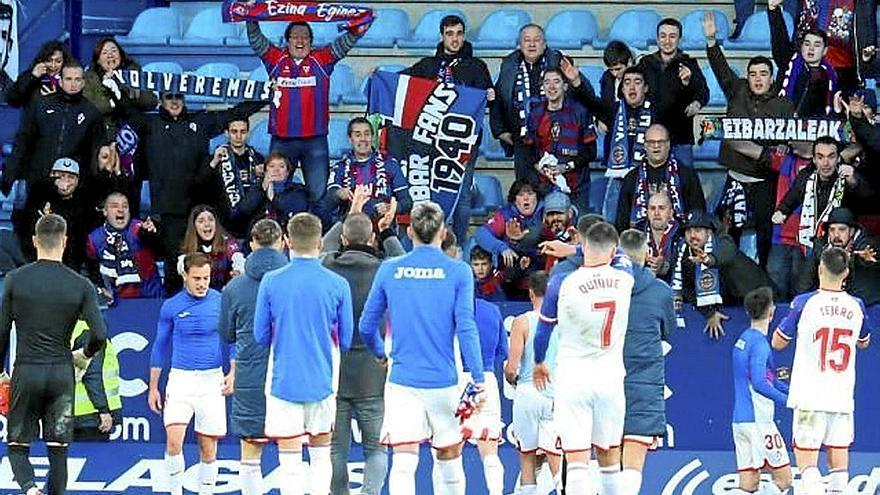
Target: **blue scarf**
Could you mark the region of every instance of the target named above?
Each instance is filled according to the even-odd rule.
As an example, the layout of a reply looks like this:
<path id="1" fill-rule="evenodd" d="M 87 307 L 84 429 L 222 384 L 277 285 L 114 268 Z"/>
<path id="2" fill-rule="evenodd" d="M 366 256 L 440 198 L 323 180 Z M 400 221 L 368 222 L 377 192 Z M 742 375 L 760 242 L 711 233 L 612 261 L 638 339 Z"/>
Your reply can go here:
<path id="1" fill-rule="evenodd" d="M 747 206 L 747 201 L 744 187 L 738 180 L 730 179 L 723 196 L 716 209 L 716 214 L 721 218 L 727 217 L 730 221 L 731 226 L 739 228 L 744 227 L 750 216 Z"/>
<path id="2" fill-rule="evenodd" d="M 514 83 L 513 94 L 513 106 L 519 118 L 520 124 L 520 137 L 526 137 L 528 129 L 528 118 L 531 101 L 544 96 L 543 91 L 543 85 L 540 85 L 540 95 L 531 96 L 531 87 L 530 74 L 527 62 L 523 59 L 520 63 Z M 545 52 L 537 62 L 541 69 L 540 78 L 543 79 L 543 74 L 547 67 L 546 56 L 546 49 Z"/>
<path id="3" fill-rule="evenodd" d="M 670 154 L 666 166 L 666 181 L 662 184 L 654 186 L 648 183 L 647 168 L 651 165 L 644 163 L 638 166 L 638 180 L 634 204 L 631 210 L 630 227 L 636 228 L 647 219 L 647 207 L 650 194 L 656 190 L 665 187 L 672 202 L 675 218 L 682 222 L 685 212 L 681 192 L 681 180 L 677 161 L 674 155 Z"/>
<path id="4" fill-rule="evenodd" d="M 720 276 L 718 268 L 700 263 L 694 263 L 694 288 L 697 307 L 702 307 L 722 304 Z M 675 265 L 672 282 L 672 288 L 675 293 L 681 293 L 683 289 L 683 262 L 693 254 L 687 242 L 682 242 Z M 712 253 L 716 235 L 712 232 L 703 250 L 707 255 Z"/>
<path id="5" fill-rule="evenodd" d="M 628 137 L 629 108 L 624 99 L 620 98 L 618 105 L 618 110 L 615 116 L 612 141 L 607 163 L 606 177 L 615 178 L 623 178 L 629 170 L 643 163 L 645 158 L 645 134 L 652 121 L 651 103 L 647 98 L 639 109 L 636 121 L 636 135 L 630 151 L 629 135 Z"/>
<path id="6" fill-rule="evenodd" d="M 223 191 L 231 216 L 236 217 L 239 213 L 238 207 L 245 194 L 245 184 L 242 176 L 244 171 L 236 169 L 235 162 L 234 153 L 230 145 L 221 145 L 227 148 L 226 159 L 221 161 L 219 167 L 219 174 Z M 247 176 L 251 178 L 255 176 L 256 162 L 256 155 L 253 147 L 247 146 L 245 155 L 248 162 Z"/>
<path id="7" fill-rule="evenodd" d="M 798 95 L 795 93 L 798 82 L 804 76 L 809 77 L 810 70 L 799 51 L 792 58 L 788 65 L 779 95 L 788 99 L 796 104 L 796 110 L 795 117 L 802 111 L 800 107 L 808 91 L 809 85 L 805 86 L 802 94 Z M 838 81 L 836 72 L 824 57 L 820 63 L 820 67 L 825 73 L 828 83 L 825 106 L 824 110 L 826 115 L 831 115 L 832 111 L 833 98 L 838 86 Z"/>
<path id="8" fill-rule="evenodd" d="M 105 281 L 107 287 L 120 286 L 127 284 L 137 284 L 142 281 L 133 257 L 130 247 L 133 243 L 132 234 L 133 223 L 122 229 L 116 229 L 105 222 L 104 227 L 105 242 L 102 251 L 98 253 L 99 271 Z M 131 222 L 138 222 L 136 219 Z"/>

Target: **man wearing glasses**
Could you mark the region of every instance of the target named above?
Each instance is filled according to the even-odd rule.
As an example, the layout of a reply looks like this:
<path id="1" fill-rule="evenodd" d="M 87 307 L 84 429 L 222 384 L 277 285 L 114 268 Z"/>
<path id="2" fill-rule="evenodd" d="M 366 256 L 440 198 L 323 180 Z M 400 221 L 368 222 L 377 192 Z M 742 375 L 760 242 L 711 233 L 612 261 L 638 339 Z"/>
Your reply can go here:
<path id="1" fill-rule="evenodd" d="M 127 118 L 136 129 L 142 141 L 149 175 L 151 198 L 152 217 L 159 220 L 160 226 L 159 232 L 165 251 L 165 267 L 174 267 L 177 263 L 177 251 L 186 230 L 186 219 L 191 207 L 199 203 L 218 204 L 219 193 L 214 186 L 215 177 L 208 165 L 211 159 L 209 148 L 209 140 L 224 131 L 228 120 L 235 116 L 246 118 L 260 110 L 267 102 L 243 102 L 228 110 L 191 112 L 187 109 L 183 94 L 166 92 L 161 95 L 159 112 L 155 114 L 142 114 L 134 107 L 123 92 L 123 108 Z M 180 290 L 183 282 L 174 270 L 166 270 L 165 294 L 173 294 Z"/>
<path id="2" fill-rule="evenodd" d="M 687 213 L 692 210 L 705 210 L 705 200 L 698 176 L 693 168 L 681 165 L 670 152 L 671 145 L 669 133 L 665 127 L 659 124 L 652 124 L 645 133 L 645 144 L 646 160 L 625 175 L 621 189 L 615 224 L 619 231 L 631 228 L 643 229 L 647 218 L 648 199 L 653 192 L 664 190 L 668 193 L 672 202 L 675 217 L 680 221 L 684 220 Z"/>

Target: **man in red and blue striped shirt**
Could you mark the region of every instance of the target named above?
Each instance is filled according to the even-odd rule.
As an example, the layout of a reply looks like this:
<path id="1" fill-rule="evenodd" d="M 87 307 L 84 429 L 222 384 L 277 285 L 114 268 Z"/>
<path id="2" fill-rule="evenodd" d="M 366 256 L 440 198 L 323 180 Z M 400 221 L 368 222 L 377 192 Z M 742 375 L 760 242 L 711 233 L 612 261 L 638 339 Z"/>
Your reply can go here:
<path id="1" fill-rule="evenodd" d="M 257 23 L 252 21 L 247 23 L 248 42 L 265 65 L 270 79 L 275 83 L 273 101 L 270 107 L 269 131 L 272 136 L 271 149 L 283 152 L 292 164 L 301 164 L 310 202 L 315 203 L 324 195 L 329 173 L 329 163 L 327 138 L 329 115 L 329 92 L 330 76 L 337 62 L 345 56 L 370 26 L 364 25 L 353 28 L 337 38 L 331 44 L 312 50 L 313 33 L 307 22 L 291 22 L 285 31 L 285 38 L 288 42 L 286 49 L 275 46 L 263 35 Z"/>

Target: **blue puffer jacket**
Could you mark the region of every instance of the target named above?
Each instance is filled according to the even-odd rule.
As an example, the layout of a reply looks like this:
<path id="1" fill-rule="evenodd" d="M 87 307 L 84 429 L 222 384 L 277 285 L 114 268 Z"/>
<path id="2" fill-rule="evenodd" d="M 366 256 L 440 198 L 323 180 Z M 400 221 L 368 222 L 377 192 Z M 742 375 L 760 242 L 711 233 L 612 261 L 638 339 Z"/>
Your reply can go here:
<path id="1" fill-rule="evenodd" d="M 222 291 L 221 313 L 218 329 L 220 335 L 230 343 L 236 343 L 235 360 L 235 390 L 232 402 L 232 432 L 245 438 L 264 438 L 265 402 L 264 388 L 270 347 L 260 345 L 255 342 L 253 330 L 254 310 L 260 281 L 267 272 L 286 266 L 289 260 L 280 252 L 270 248 L 259 248 L 246 258 L 244 274 L 231 280 Z"/>
<path id="2" fill-rule="evenodd" d="M 673 292 L 666 283 L 656 278 L 651 271 L 642 266 L 633 266 L 634 284 L 630 309 L 629 320 L 624 346 L 626 412 L 624 434 L 651 436 L 664 436 L 666 429 L 664 390 L 665 379 L 664 360 L 661 343 L 676 326 L 673 298 Z"/>

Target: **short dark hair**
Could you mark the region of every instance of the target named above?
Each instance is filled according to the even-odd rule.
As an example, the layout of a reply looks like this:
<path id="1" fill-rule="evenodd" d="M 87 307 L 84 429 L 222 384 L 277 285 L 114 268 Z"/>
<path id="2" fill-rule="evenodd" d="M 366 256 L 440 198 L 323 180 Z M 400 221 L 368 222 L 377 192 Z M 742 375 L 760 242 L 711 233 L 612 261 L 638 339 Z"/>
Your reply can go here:
<path id="1" fill-rule="evenodd" d="M 843 249 L 835 247 L 830 247 L 822 252 L 820 263 L 825 267 L 825 270 L 833 276 L 840 276 L 845 273 L 849 266 L 849 254 Z"/>
<path id="2" fill-rule="evenodd" d="M 192 252 L 186 254 L 183 259 L 183 267 L 184 273 L 188 273 L 191 268 L 199 268 L 206 265 L 210 266 L 211 261 L 208 255 L 204 253 L 200 252 Z"/>
<path id="3" fill-rule="evenodd" d="M 60 248 L 67 231 L 67 223 L 65 219 L 59 215 L 55 214 L 43 215 L 36 223 L 35 232 L 36 241 L 40 247 L 48 249 L 56 249 Z"/>
<path id="4" fill-rule="evenodd" d="M 417 204 L 411 209 L 411 222 L 410 227 L 418 240 L 424 244 L 430 244 L 434 239 L 437 234 L 444 225 L 445 221 L 443 210 L 436 203 L 429 201 L 425 201 Z"/>
<path id="5" fill-rule="evenodd" d="M 527 29 L 538 29 L 543 37 L 545 33 L 543 27 L 535 23 L 531 22 L 522 26 L 519 30 L 518 34 L 518 38 L 521 38 L 523 33 Z"/>
<path id="6" fill-rule="evenodd" d="M 749 69 L 750 70 L 752 66 L 757 65 L 767 65 L 769 68 L 772 75 L 774 69 L 774 65 L 771 59 L 762 55 L 760 55 L 750 58 L 747 64 L 747 73 Z"/>
<path id="7" fill-rule="evenodd" d="M 290 162 L 288 158 L 285 154 L 279 151 L 275 150 L 270 152 L 268 156 L 265 157 L 265 164 L 267 164 L 271 161 L 276 160 L 282 160 L 285 164 L 288 171 L 291 171 L 291 166 Z"/>
<path id="8" fill-rule="evenodd" d="M 833 146 L 838 153 L 840 153 L 841 147 L 841 143 L 835 138 L 831 136 L 819 136 L 813 143 L 812 150 L 812 154 L 815 156 L 816 149 L 818 145 L 826 145 Z"/>
<path id="9" fill-rule="evenodd" d="M 300 251 L 313 248 L 315 243 L 321 239 L 322 229 L 321 220 L 313 214 L 306 212 L 295 214 L 288 222 L 287 227 L 288 240 L 291 250 L 296 251 Z"/>
<path id="10" fill-rule="evenodd" d="M 619 245 L 619 237 L 615 228 L 611 224 L 604 222 L 598 222 L 587 230 L 584 239 L 588 245 L 597 247 L 598 248 L 606 248 Z"/>
<path id="11" fill-rule="evenodd" d="M 369 120 L 361 116 L 352 118 L 348 123 L 347 128 L 347 136 L 351 136 L 354 126 L 360 124 L 366 124 L 370 128 L 371 134 L 373 131 L 372 125 Z"/>
<path id="12" fill-rule="evenodd" d="M 492 254 L 486 250 L 478 245 L 476 245 L 471 249 L 469 258 L 471 262 L 478 260 L 488 260 L 491 264 L 492 260 Z"/>
<path id="13" fill-rule="evenodd" d="M 816 28 L 811 28 L 802 32 L 798 40 L 799 47 L 804 41 L 807 35 L 813 35 L 818 37 L 822 39 L 823 43 L 827 48 L 828 44 L 828 37 L 827 33 L 823 30 Z"/>
<path id="14" fill-rule="evenodd" d="M 237 122 L 243 122 L 246 124 L 246 128 L 250 131 L 250 124 L 249 119 L 246 115 L 234 113 L 226 120 L 225 129 L 229 130 L 232 123 Z"/>
<path id="15" fill-rule="evenodd" d="M 282 237 L 283 233 L 280 225 L 274 219 L 265 218 L 256 222 L 250 230 L 251 239 L 260 247 L 271 247 Z"/>
<path id="16" fill-rule="evenodd" d="M 442 18 L 439 27 L 439 31 L 441 34 L 444 32 L 445 28 L 453 26 L 460 25 L 464 28 L 466 28 L 465 22 L 459 15 L 447 15 Z"/>
<path id="17" fill-rule="evenodd" d="M 671 26 L 675 27 L 678 31 L 679 36 L 682 36 L 683 28 L 681 22 L 674 18 L 668 17 L 663 19 L 658 23 L 657 28 L 657 34 L 659 34 L 660 28 L 665 25 Z"/>
<path id="18" fill-rule="evenodd" d="M 366 245 L 370 242 L 370 238 L 373 232 L 373 224 L 369 217 L 363 213 L 354 213 L 347 216 L 343 224 L 342 233 L 349 243 L 353 244 Z"/>
<path id="19" fill-rule="evenodd" d="M 446 251 L 452 247 L 458 245 L 457 237 L 452 230 L 447 229 L 445 236 L 441 243 L 441 250 Z"/>
<path id="20" fill-rule="evenodd" d="M 80 62 L 75 59 L 71 58 L 64 63 L 58 73 L 63 75 L 64 69 L 78 69 L 84 72 L 84 69 L 80 63 Z"/>
<path id="21" fill-rule="evenodd" d="M 289 41 L 291 31 L 294 27 L 301 26 L 305 26 L 308 30 L 310 42 L 314 42 L 314 36 L 313 31 L 311 27 L 308 22 L 300 21 L 294 21 L 289 23 L 285 30 L 284 37 L 285 41 Z"/>
<path id="22" fill-rule="evenodd" d="M 507 199 L 508 203 L 514 203 L 518 194 L 523 190 L 527 188 L 534 192 L 538 195 L 538 187 L 535 183 L 530 180 L 526 178 L 521 178 L 515 180 L 511 185 L 508 192 Z"/>
<path id="23" fill-rule="evenodd" d="M 576 228 L 581 238 L 585 238 L 587 231 L 594 225 L 601 222 L 605 222 L 605 218 L 602 215 L 589 213 L 591 214 L 586 214 L 579 217 Z"/>
<path id="24" fill-rule="evenodd" d="M 545 69 L 544 73 L 542 76 L 542 81 L 549 74 L 555 74 L 559 75 L 563 82 L 567 82 L 568 80 L 560 68 L 556 67 L 550 67 L 546 69 Z"/>
<path id="25" fill-rule="evenodd" d="M 647 83 L 647 80 L 644 69 L 638 66 L 630 66 L 625 69 L 621 75 L 621 79 L 625 78 L 626 75 L 636 74 L 641 76 L 643 80 Z"/>
<path id="26" fill-rule="evenodd" d="M 540 270 L 530 274 L 528 278 L 528 287 L 536 296 L 541 297 L 545 296 L 549 278 L 547 271 Z"/>
<path id="27" fill-rule="evenodd" d="M 609 67 L 620 64 L 627 64 L 634 59 L 632 52 L 625 42 L 618 40 L 613 40 L 608 43 L 603 52 L 603 62 L 606 67 Z"/>
<path id="28" fill-rule="evenodd" d="M 747 293 L 744 299 L 744 305 L 747 313 L 752 320 L 760 320 L 766 318 L 770 309 L 773 304 L 773 290 L 767 286 L 757 288 Z"/>

